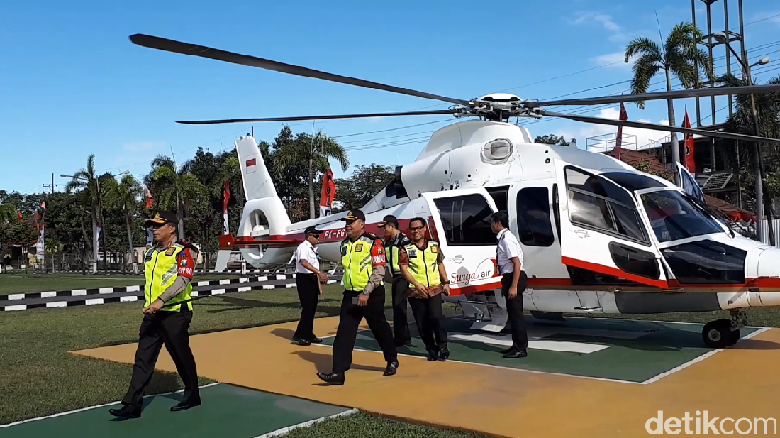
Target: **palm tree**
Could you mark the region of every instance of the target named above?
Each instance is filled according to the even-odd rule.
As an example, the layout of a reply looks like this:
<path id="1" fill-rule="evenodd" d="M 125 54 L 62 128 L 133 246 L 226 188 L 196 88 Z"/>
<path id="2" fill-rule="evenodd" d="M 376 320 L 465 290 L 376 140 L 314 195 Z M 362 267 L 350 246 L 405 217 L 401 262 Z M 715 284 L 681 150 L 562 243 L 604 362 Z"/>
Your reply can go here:
<path id="1" fill-rule="evenodd" d="M 83 168 L 71 175 L 72 179 L 66 186 L 66 192 L 70 193 L 81 188 L 83 199 L 89 203 L 91 208 L 89 210 L 92 226 L 93 235 L 92 242 L 93 255 L 92 268 L 92 273 L 97 273 L 97 265 L 99 244 L 98 219 L 101 216 L 99 208 L 100 204 L 100 187 L 94 165 L 95 155 L 90 153 L 88 159 L 86 168 Z"/>
<path id="2" fill-rule="evenodd" d="M 329 158 L 334 158 L 345 172 L 349 166 L 349 160 L 345 149 L 336 141 L 319 133 L 315 136 L 301 133 L 296 135 L 295 139 L 277 150 L 274 156 L 276 167 L 283 168 L 301 163 L 307 163 L 308 173 L 307 179 L 310 215 L 311 220 L 316 218 L 315 207 L 314 180 L 317 173 L 325 173 L 330 167 Z"/>
<path id="3" fill-rule="evenodd" d="M 18 217 L 16 208 L 11 204 L 4 204 L 0 203 L 0 223 L 7 223 L 17 219 Z"/>
<path id="4" fill-rule="evenodd" d="M 107 193 L 107 199 L 108 203 L 111 207 L 121 209 L 125 216 L 126 228 L 129 247 L 129 253 L 132 260 L 134 274 L 138 274 L 138 266 L 134 253 L 132 226 L 132 216 L 138 209 L 139 198 L 143 195 L 143 189 L 141 185 L 133 176 L 128 174 L 123 176 L 120 182 L 112 184 Z"/>
<path id="5" fill-rule="evenodd" d="M 652 78 L 662 70 L 665 74 L 667 91 L 672 91 L 671 76 L 675 75 L 685 89 L 702 87 L 699 77 L 699 68 L 703 69 L 707 78 L 712 81 L 712 60 L 704 50 L 697 48 L 697 44 L 702 40 L 703 34 L 697 27 L 690 23 L 683 22 L 676 25 L 672 30 L 662 46 L 648 38 L 642 37 L 630 41 L 625 51 L 625 63 L 635 56 L 639 56 L 633 67 L 633 76 L 631 87 L 633 94 L 639 94 L 646 93 Z M 679 146 L 676 133 L 671 132 L 673 162 L 679 163 Z M 669 122 L 670 127 L 676 127 L 673 103 L 673 99 L 667 99 Z M 645 109 L 644 101 L 636 102 L 640 109 Z M 679 185 L 678 177 L 675 170 L 675 182 Z"/>
<path id="6" fill-rule="evenodd" d="M 184 238 L 184 213 L 192 202 L 202 198 L 207 191 L 206 187 L 201 183 L 195 175 L 177 171 L 175 163 L 171 157 L 159 155 L 152 162 L 152 171 L 148 176 L 149 182 L 155 183 L 157 187 L 155 192 L 161 205 L 175 208 L 179 222 L 179 237 Z"/>

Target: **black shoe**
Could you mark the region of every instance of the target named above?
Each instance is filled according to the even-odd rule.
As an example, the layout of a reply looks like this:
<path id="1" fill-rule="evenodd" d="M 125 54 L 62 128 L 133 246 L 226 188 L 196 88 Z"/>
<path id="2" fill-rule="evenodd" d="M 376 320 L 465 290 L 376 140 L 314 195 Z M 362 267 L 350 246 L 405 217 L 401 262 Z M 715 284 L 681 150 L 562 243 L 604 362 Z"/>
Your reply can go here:
<path id="1" fill-rule="evenodd" d="M 309 341 L 311 343 L 316 344 L 320 344 L 324 341 L 321 338 L 315 337 Z"/>
<path id="2" fill-rule="evenodd" d="M 345 377 L 344 373 L 319 373 L 318 371 L 317 375 L 320 379 L 331 385 L 343 385 L 345 382 Z"/>
<path id="3" fill-rule="evenodd" d="M 449 358 L 450 354 L 449 350 L 445 347 L 442 347 L 439 352 L 439 361 L 445 361 Z"/>
<path id="4" fill-rule="evenodd" d="M 396 374 L 397 370 L 400 365 L 398 361 L 396 360 L 397 361 L 390 362 L 388 363 L 385 371 L 383 375 L 386 376 L 392 376 Z"/>
<path id="5" fill-rule="evenodd" d="M 506 358 L 522 358 L 527 357 L 527 351 L 524 349 L 520 350 L 514 350 L 504 354 L 503 357 Z"/>
<path id="6" fill-rule="evenodd" d="M 428 349 L 428 355 L 427 357 L 428 361 L 435 361 L 439 360 L 439 351 L 434 349 Z"/>
<path id="7" fill-rule="evenodd" d="M 300 339 L 297 342 L 298 345 L 301 346 L 308 346 L 312 344 L 312 342 L 308 340 Z"/>
<path id="8" fill-rule="evenodd" d="M 121 409 L 110 409 L 109 412 L 113 416 L 121 418 L 140 418 L 142 410 L 138 407 L 128 405 L 124 405 Z"/>
<path id="9" fill-rule="evenodd" d="M 500 354 L 504 355 L 510 353 L 514 351 L 516 351 L 516 350 L 513 345 L 512 347 L 508 348 L 504 350 L 500 351 Z"/>
<path id="10" fill-rule="evenodd" d="M 186 400 L 170 408 L 170 412 L 175 412 L 187 410 L 194 407 L 202 405 L 200 398 L 192 400 Z"/>

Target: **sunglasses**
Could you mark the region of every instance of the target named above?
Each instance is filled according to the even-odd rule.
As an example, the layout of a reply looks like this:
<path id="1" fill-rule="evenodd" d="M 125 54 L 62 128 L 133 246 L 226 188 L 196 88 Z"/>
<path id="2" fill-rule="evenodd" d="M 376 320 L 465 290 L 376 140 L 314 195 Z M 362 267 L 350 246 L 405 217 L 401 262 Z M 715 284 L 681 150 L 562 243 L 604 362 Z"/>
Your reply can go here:
<path id="1" fill-rule="evenodd" d="M 417 231 L 422 230 L 426 227 L 422 226 L 418 226 L 416 227 L 409 227 L 410 231 Z"/>

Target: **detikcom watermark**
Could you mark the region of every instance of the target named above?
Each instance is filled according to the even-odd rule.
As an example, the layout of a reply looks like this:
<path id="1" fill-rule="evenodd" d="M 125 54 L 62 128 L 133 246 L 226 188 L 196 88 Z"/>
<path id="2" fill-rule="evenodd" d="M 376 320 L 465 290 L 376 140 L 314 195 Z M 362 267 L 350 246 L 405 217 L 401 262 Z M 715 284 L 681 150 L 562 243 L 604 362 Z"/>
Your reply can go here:
<path id="1" fill-rule="evenodd" d="M 777 434 L 777 423 L 775 418 L 770 418 L 757 417 L 753 418 L 743 417 L 738 418 L 710 416 L 708 410 L 696 411 L 693 417 L 687 411 L 683 417 L 664 417 L 663 411 L 659 410 L 657 416 L 649 418 L 645 423 L 645 429 L 650 434 L 736 434 Z"/>

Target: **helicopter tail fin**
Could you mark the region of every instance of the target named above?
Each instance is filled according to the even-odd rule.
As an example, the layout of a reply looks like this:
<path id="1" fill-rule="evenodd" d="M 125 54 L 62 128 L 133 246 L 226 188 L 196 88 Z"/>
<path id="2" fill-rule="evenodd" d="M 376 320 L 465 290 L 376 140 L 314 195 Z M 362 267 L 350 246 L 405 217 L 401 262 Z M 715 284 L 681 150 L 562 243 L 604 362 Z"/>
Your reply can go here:
<path id="1" fill-rule="evenodd" d="M 240 228 L 240 235 L 248 236 L 260 223 L 258 212 L 262 213 L 268 221 L 268 231 L 273 235 L 282 235 L 286 233 L 288 227 L 291 223 L 285 208 L 277 194 L 274 184 L 266 167 L 260 150 L 253 136 L 244 136 L 236 140 L 235 144 L 240 164 L 244 189 L 247 201 L 242 217 Z"/>

